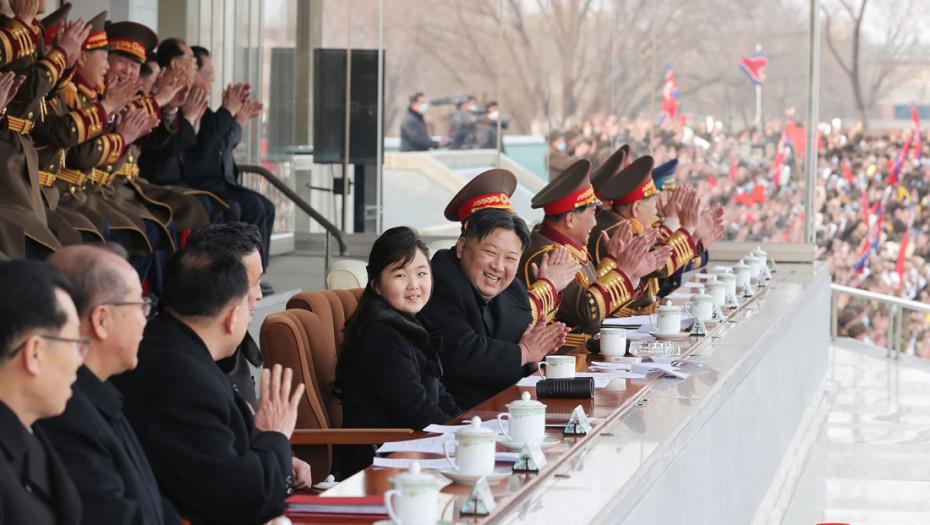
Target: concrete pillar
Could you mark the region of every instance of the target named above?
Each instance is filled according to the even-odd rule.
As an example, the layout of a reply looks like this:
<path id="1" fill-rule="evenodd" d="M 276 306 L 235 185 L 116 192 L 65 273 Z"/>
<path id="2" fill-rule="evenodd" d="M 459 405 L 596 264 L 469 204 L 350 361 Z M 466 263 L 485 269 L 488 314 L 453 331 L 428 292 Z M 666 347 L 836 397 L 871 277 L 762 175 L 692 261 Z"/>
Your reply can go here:
<path id="1" fill-rule="evenodd" d="M 295 67 L 295 129 L 294 145 L 308 145 L 313 143 L 313 49 L 322 46 L 322 26 L 323 0 L 297 1 L 297 32 Z"/>

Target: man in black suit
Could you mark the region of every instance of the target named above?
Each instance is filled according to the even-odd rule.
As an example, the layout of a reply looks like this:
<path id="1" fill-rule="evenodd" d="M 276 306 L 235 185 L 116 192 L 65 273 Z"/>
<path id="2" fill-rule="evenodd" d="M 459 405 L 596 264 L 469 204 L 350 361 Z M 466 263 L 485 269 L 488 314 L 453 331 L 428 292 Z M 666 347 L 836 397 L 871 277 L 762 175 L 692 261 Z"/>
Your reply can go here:
<path id="1" fill-rule="evenodd" d="M 161 496 L 155 477 L 138 440 L 122 411 L 122 397 L 107 379 L 136 367 L 138 348 L 152 303 L 143 296 L 138 274 L 126 260 L 115 253 L 101 248 L 84 245 L 64 248 L 51 256 L 49 262 L 63 271 L 73 284 L 72 296 L 81 322 L 81 334 L 90 340 L 89 350 L 73 388 L 74 394 L 61 416 L 36 423 L 48 436 L 78 488 L 83 505 L 82 524 L 141 525 L 181 524 L 181 519 L 174 507 Z"/>
<path id="2" fill-rule="evenodd" d="M 234 151 L 242 139 L 244 127 L 248 121 L 261 115 L 263 107 L 261 103 L 250 99 L 250 85 L 241 83 L 229 86 L 223 91 L 222 104 L 215 112 L 207 106 L 200 120 L 196 143 L 185 155 L 185 165 L 184 182 L 192 187 L 216 194 L 230 206 L 222 215 L 226 222 L 240 221 L 256 225 L 261 232 L 264 243 L 262 262 L 263 269 L 267 269 L 271 235 L 274 226 L 275 212 L 274 204 L 264 196 L 241 185 L 238 180 L 239 173 L 235 162 Z M 197 71 L 194 77 L 194 88 L 209 93 L 214 81 L 214 69 L 208 49 L 193 45 L 192 50 L 196 59 Z M 263 291 L 267 296 L 271 293 L 270 285 L 264 284 Z"/>
<path id="3" fill-rule="evenodd" d="M 216 361 L 232 356 L 246 333 L 254 305 L 247 271 L 241 257 L 229 251 L 213 252 L 186 247 L 173 255 L 166 265 L 162 310 L 146 327 L 140 348 L 138 368 L 112 379 L 125 396 L 124 411 L 145 450 L 161 490 L 191 524 L 252 525 L 268 521 L 281 514 L 294 478 L 289 438 L 295 427 L 298 401 L 304 392 L 301 383 L 291 396 L 292 371 L 276 365 L 273 371 L 263 371 L 260 401 L 253 418 L 250 408 L 236 393 Z"/>
<path id="4" fill-rule="evenodd" d="M 69 295 L 70 286 L 66 277 L 48 264 L 32 261 L 14 261 L 0 264 L 0 344 L 0 524 L 76 525 L 80 521 L 81 503 L 77 490 L 58 456 L 41 430 L 31 428 L 38 419 L 61 415 L 72 392 L 72 385 L 87 349 L 87 341 L 80 338 L 78 314 Z"/>

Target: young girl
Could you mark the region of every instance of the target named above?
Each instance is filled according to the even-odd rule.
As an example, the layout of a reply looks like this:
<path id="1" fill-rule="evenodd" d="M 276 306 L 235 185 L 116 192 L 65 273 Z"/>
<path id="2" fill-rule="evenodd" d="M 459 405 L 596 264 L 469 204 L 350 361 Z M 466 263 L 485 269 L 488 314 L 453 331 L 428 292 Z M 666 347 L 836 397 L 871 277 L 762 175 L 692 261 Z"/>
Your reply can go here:
<path id="1" fill-rule="evenodd" d="M 420 430 L 432 423 L 444 423 L 461 412 L 441 382 L 442 370 L 438 354 L 441 348 L 441 335 L 429 329 L 417 315 L 429 300 L 432 286 L 432 278 L 427 247 L 413 230 L 407 227 L 397 227 L 385 231 L 373 244 L 367 268 L 369 282 L 362 295 L 356 313 L 346 322 L 344 342 L 337 360 L 334 392 L 343 402 L 343 427 L 348 428 L 409 428 Z M 338 451 L 338 469 L 344 477 L 370 465 L 374 454 L 372 446 L 347 446 Z"/>

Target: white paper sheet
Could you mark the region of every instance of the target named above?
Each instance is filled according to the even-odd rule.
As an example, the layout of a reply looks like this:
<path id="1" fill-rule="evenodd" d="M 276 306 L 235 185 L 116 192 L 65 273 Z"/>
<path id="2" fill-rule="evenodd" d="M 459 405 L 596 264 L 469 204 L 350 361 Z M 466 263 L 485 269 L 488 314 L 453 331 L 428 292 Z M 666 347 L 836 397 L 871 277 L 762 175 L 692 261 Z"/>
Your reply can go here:
<path id="1" fill-rule="evenodd" d="M 679 292 L 675 292 L 669 294 L 664 297 L 666 299 L 690 299 L 693 294 L 689 293 Z"/>
<path id="2" fill-rule="evenodd" d="M 455 439 L 454 434 L 442 434 L 444 435 L 434 437 L 410 440 L 398 441 L 385 443 L 376 451 L 379 453 L 387 453 L 403 451 L 444 454 L 443 443 Z"/>
<path id="3" fill-rule="evenodd" d="M 458 425 L 448 425 L 430 424 L 422 430 L 425 432 L 445 434 L 454 433 L 457 431 L 470 425 L 470 423 Z M 498 420 L 494 419 L 482 421 L 481 427 L 493 430 L 496 434 L 502 434 L 502 430 L 499 425 Z M 504 421 L 504 425 L 507 426 L 507 421 Z"/>
<path id="4" fill-rule="evenodd" d="M 451 464 L 444 458 L 430 459 L 394 458 L 389 458 L 375 457 L 373 460 L 373 466 L 380 467 L 387 467 L 408 469 L 414 461 L 419 462 L 422 469 L 443 470 L 453 468 Z M 515 463 L 519 458 L 519 452 L 495 452 L 495 462 L 510 463 Z"/>
<path id="5" fill-rule="evenodd" d="M 712 278 L 715 274 L 705 273 L 697 273 L 694 277 L 701 279 L 708 279 Z"/>

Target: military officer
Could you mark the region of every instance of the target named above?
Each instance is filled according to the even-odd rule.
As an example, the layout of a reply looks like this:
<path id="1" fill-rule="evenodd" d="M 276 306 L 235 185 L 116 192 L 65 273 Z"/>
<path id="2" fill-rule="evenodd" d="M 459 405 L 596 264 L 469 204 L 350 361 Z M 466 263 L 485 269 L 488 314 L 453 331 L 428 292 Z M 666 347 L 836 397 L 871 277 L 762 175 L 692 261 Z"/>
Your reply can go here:
<path id="1" fill-rule="evenodd" d="M 651 156 L 644 156 L 633 162 L 627 167 L 616 172 L 604 181 L 599 189 L 599 195 L 611 205 L 602 209 L 597 218 L 596 232 L 604 231 L 609 234 L 624 225 L 628 226 L 635 236 L 653 230 L 659 245 L 670 248 L 668 257 L 657 270 L 646 280 L 644 293 L 639 299 L 623 306 L 617 315 L 628 316 L 647 308 L 650 314 L 659 294 L 659 278 L 669 277 L 704 251 L 704 246 L 700 241 L 705 237 L 712 238 L 713 223 L 703 223 L 700 219 L 700 200 L 691 187 L 681 187 L 669 202 L 669 206 L 676 210 L 680 224 L 675 230 L 657 221 L 657 209 L 659 194 L 652 177 L 654 161 Z M 604 256 L 607 249 L 606 244 L 599 239 L 592 238 L 589 247 L 596 258 Z"/>
<path id="2" fill-rule="evenodd" d="M 555 321 L 562 321 L 572 329 L 565 343 L 570 346 L 577 346 L 599 331 L 601 321 L 612 314 L 622 305 L 639 296 L 640 279 L 657 268 L 668 255 L 668 248 L 650 251 L 654 238 L 648 235 L 633 238 L 628 227 L 619 229 L 607 240 L 608 252 L 596 266 L 587 250 L 588 238 L 595 225 L 595 207 L 602 204 L 596 197 L 589 181 L 591 162 L 582 158 L 556 177 L 533 198 L 532 207 L 545 209 L 545 216 L 540 227 L 532 232 L 529 247 L 524 254 L 520 264 L 520 278 L 526 283 L 532 282 L 532 264 L 539 264 L 545 254 L 563 246 L 581 266 L 573 281 L 564 289 L 562 301 L 555 316 Z"/>
<path id="3" fill-rule="evenodd" d="M 82 19 L 64 26 L 54 37 L 52 48 L 43 54 L 40 45 L 44 32 L 37 17 L 37 2 L 14 2 L 16 19 L 0 19 L 0 25 L 7 29 L 19 43 L 16 48 L 4 52 L 4 59 L 17 58 L 3 65 L 2 71 L 13 71 L 25 77 L 12 101 L 6 106 L 0 136 L 0 158 L 4 159 L 0 167 L 0 250 L 13 258 L 39 257 L 58 248 L 60 244 L 48 226 L 38 178 L 37 159 L 31 134 L 35 121 L 44 117 L 44 96 L 54 88 L 63 72 L 76 60 L 81 44 L 89 32 L 89 26 Z M 17 236 L 20 227 L 26 238 Z M 4 225 L 14 224 L 12 230 Z"/>

